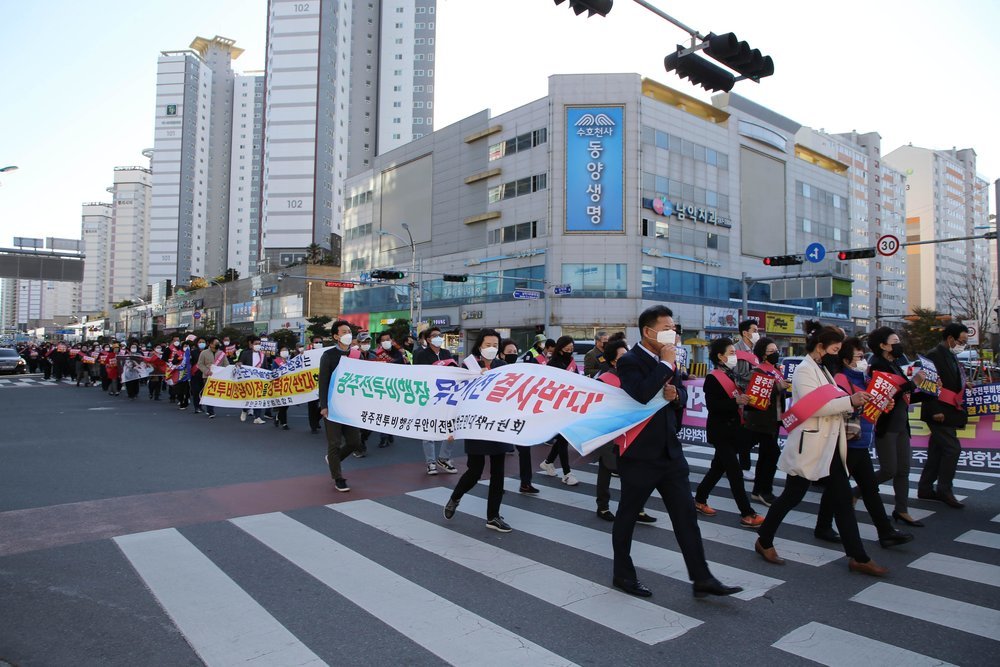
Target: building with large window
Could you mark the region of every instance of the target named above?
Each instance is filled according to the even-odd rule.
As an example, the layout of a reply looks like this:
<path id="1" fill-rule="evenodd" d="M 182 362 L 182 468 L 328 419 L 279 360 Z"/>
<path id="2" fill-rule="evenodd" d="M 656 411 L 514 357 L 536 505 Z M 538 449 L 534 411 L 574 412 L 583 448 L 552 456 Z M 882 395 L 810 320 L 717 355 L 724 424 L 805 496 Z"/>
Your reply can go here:
<path id="1" fill-rule="evenodd" d="M 234 82 L 231 163 L 229 192 L 228 257 L 226 268 L 236 269 L 241 276 L 249 276 L 257 267 L 260 244 L 260 221 L 264 92 L 264 75 L 255 73 L 249 73 L 236 76 Z"/>
<path id="2" fill-rule="evenodd" d="M 474 333 L 483 326 L 509 331 L 521 344 L 547 323 L 547 334 L 591 338 L 596 329 L 627 330 L 634 341 L 637 314 L 652 303 L 671 303 L 686 339 L 734 332 L 742 300 L 741 277 L 772 278 L 807 270 L 833 273 L 832 296 L 815 298 L 815 280 L 789 301 L 772 301 L 768 281 L 755 281 L 748 293 L 750 314 L 788 346 L 798 341 L 804 317 L 818 317 L 853 330 L 850 318 L 851 271 L 834 257 L 804 267 L 770 268 L 761 262 L 765 256 L 803 253 L 811 242 L 851 247 L 848 165 L 795 142 L 801 125 L 735 94 L 718 95 L 710 105 L 636 74 L 550 76 L 549 95 L 492 119 L 486 110 L 375 158 L 370 169 L 354 173 L 345 186 L 343 271 L 363 284 L 344 293 L 344 314 L 373 330 L 410 313 L 410 282 L 421 286 L 413 293 L 414 319 Z M 407 270 L 407 279 L 388 283 L 370 280 L 372 269 Z M 467 273 L 465 283 L 444 278 Z"/>

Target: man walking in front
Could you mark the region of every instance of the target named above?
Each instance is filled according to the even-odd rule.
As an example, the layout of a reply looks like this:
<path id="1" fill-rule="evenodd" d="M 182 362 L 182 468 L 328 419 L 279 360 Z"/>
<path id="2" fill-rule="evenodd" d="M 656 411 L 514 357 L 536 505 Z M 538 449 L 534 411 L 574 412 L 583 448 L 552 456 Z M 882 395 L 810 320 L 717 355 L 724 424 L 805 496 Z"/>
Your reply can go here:
<path id="1" fill-rule="evenodd" d="M 634 399 L 645 404 L 662 394 L 667 402 L 658 410 L 619 458 L 618 467 L 621 483 L 621 498 L 612 533 L 614 556 L 613 585 L 631 595 L 649 597 L 653 592 L 639 581 L 630 553 L 634 527 L 639 514 L 654 489 L 662 496 L 693 585 L 694 596 L 729 595 L 742 591 L 740 587 L 725 586 L 710 573 L 705 556 L 689 481 L 689 469 L 678 438 L 675 404 L 684 402 L 684 392 L 671 382 L 676 372 L 676 334 L 671 310 L 662 304 L 644 310 L 638 321 L 641 342 L 618 360 L 617 367 L 622 389 Z"/>
<path id="2" fill-rule="evenodd" d="M 361 450 L 360 430 L 356 427 L 343 424 L 326 419 L 328 412 L 328 394 L 332 376 L 342 357 L 348 355 L 353 336 L 350 323 L 339 319 L 331 325 L 335 345 L 324 352 L 320 360 L 319 383 L 319 401 L 320 413 L 323 418 L 328 446 L 326 459 L 336 490 L 344 493 L 351 490 L 342 474 L 341 462 L 353 452 Z"/>

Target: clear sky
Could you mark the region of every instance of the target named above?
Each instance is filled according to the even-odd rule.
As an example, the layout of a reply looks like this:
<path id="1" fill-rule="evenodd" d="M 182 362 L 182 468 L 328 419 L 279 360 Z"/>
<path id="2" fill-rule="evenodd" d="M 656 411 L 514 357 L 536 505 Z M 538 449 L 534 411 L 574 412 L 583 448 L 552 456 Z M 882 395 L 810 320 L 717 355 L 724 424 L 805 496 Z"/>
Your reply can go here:
<path id="1" fill-rule="evenodd" d="M 5 51 L 0 63 L 0 166 L 19 165 L 19 171 L 0 175 L 0 246 L 7 246 L 14 235 L 80 237 L 80 203 L 107 200 L 114 166 L 147 165 L 140 151 L 152 146 L 156 59 L 161 50 L 186 49 L 195 36 L 233 38 L 246 52 L 234 63 L 238 71 L 263 69 L 267 0 L 50 0 L 43 2 L 0 0 L 0 39 Z M 775 59 L 776 74 L 758 85 L 742 81 L 734 91 L 808 126 L 829 131 L 879 131 L 884 154 L 904 143 L 933 148 L 972 147 L 977 151 L 979 172 L 991 182 L 1000 177 L 1000 88 L 998 84 L 1000 0 L 909 1 L 845 0 L 838 2 L 703 0 L 650 0 L 701 33 L 732 31 Z M 546 95 L 548 75 L 559 73 L 636 72 L 708 101 L 710 95 L 662 69 L 663 58 L 686 35 L 630 0 L 617 0 L 608 18 L 579 16 L 549 0 L 438 0 L 435 123 L 436 129 L 488 107 L 496 115 Z"/>

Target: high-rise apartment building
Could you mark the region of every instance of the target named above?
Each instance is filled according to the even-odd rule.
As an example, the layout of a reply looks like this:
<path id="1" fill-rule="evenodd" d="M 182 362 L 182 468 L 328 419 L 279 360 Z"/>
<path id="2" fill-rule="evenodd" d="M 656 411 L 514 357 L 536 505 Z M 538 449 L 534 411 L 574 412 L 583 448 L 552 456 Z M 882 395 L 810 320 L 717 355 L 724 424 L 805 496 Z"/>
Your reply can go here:
<path id="1" fill-rule="evenodd" d="M 109 303 L 110 279 L 111 271 L 110 266 L 113 208 L 113 203 L 91 202 L 82 204 L 81 237 L 85 256 L 84 277 L 80 290 L 79 310 L 81 314 L 93 315 L 107 310 Z"/>
<path id="2" fill-rule="evenodd" d="M 896 149 L 885 156 L 885 162 L 906 175 L 906 217 L 907 241 L 925 241 L 962 237 L 983 233 L 988 223 L 989 183 L 976 175 L 976 155 L 973 149 L 934 150 L 907 145 Z M 980 276 L 986 285 L 994 285 L 986 240 L 979 239 L 907 247 L 907 268 L 908 310 L 918 307 L 933 309 L 946 314 L 965 316 L 973 313 L 952 311 L 965 309 L 962 304 L 968 302 L 970 289 L 974 289 Z"/>
<path id="3" fill-rule="evenodd" d="M 13 278 L 2 278 L 0 281 L 0 333 L 10 332 L 16 329 L 17 321 L 16 300 L 17 280 Z"/>
<path id="4" fill-rule="evenodd" d="M 137 297 L 145 298 L 148 282 L 148 246 L 151 193 L 151 173 L 149 169 L 137 166 L 115 167 L 114 174 L 112 214 L 108 253 L 108 300 L 112 303 Z"/>
<path id="5" fill-rule="evenodd" d="M 288 0 L 269 0 L 266 62 L 263 191 L 261 219 L 261 257 L 284 265 L 302 258 L 311 243 L 329 247 L 337 264 L 345 196 L 344 181 L 352 171 L 370 168 L 372 158 L 432 131 L 436 0 L 324 0 L 310 4 Z"/>
<path id="6" fill-rule="evenodd" d="M 248 276 L 255 267 L 259 256 L 262 149 L 263 126 L 264 78 L 262 74 L 236 75 L 233 88 L 233 114 L 229 195 L 228 260 L 225 267 L 237 270 L 241 276 Z"/>
<path id="7" fill-rule="evenodd" d="M 158 60 L 154 145 L 152 205 L 149 251 L 149 283 L 167 279 L 185 284 L 191 276 L 215 276 L 225 271 L 228 252 L 229 199 L 234 75 L 230 63 L 243 52 L 231 40 L 217 36 L 211 40 L 199 37 L 192 42 L 190 51 L 163 51 Z"/>

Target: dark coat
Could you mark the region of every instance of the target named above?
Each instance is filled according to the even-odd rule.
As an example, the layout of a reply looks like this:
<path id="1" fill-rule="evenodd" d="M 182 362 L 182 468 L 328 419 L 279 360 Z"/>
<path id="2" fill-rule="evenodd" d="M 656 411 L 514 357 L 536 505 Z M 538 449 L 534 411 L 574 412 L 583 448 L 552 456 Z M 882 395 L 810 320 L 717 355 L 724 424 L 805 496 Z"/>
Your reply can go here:
<path id="1" fill-rule="evenodd" d="M 645 404 L 662 392 L 664 386 L 675 379 L 676 372 L 637 345 L 618 360 L 617 369 L 622 389 L 636 401 Z M 683 451 L 677 435 L 678 427 L 678 405 L 668 404 L 653 414 L 650 420 L 621 457 L 642 460 L 655 460 L 665 457 L 672 459 L 683 459 Z M 678 402 L 681 409 L 686 402 L 686 390 L 680 385 Z"/>
<path id="2" fill-rule="evenodd" d="M 479 455 L 488 456 L 504 454 L 515 451 L 512 444 L 489 440 L 465 439 L 465 453 L 468 455 Z M 490 364 L 490 371 L 505 365 L 505 362 L 497 358 Z M 480 357 L 479 362 L 481 367 L 485 367 Z"/>
<path id="3" fill-rule="evenodd" d="M 441 348 L 439 353 L 435 353 L 429 346 L 414 354 L 413 361 L 413 365 L 432 365 L 438 361 L 450 360 L 454 358 L 451 352 L 445 348 Z"/>
<path id="4" fill-rule="evenodd" d="M 335 345 L 332 348 L 326 349 L 321 357 L 319 375 L 319 394 L 318 398 L 320 411 L 328 408 L 328 393 L 330 381 L 333 373 L 339 363 L 341 357 L 347 354 Z"/>
<path id="5" fill-rule="evenodd" d="M 913 382 L 907 379 L 905 383 L 900 386 L 898 391 L 894 397 L 895 403 L 893 410 L 882 415 L 875 424 L 875 436 L 879 437 L 889 433 L 905 433 L 910 434 L 909 419 L 909 404 L 905 397 L 908 393 L 910 397 L 909 402 L 921 402 L 925 394 L 913 394 L 916 386 Z M 899 365 L 897 361 L 889 361 L 877 353 L 872 358 L 869 372 L 872 374 L 877 371 L 892 374 L 906 379 L 905 374 Z"/>
<path id="6" fill-rule="evenodd" d="M 945 344 L 941 343 L 924 355 L 935 364 L 942 387 L 958 393 L 962 391 L 962 379 L 964 372 L 957 358 Z M 945 418 L 943 425 L 956 428 L 964 428 L 968 422 L 968 415 L 966 411 L 958 409 L 931 396 L 926 396 L 923 401 L 921 411 L 921 420 L 929 424 L 939 424 L 932 419 L 934 414 L 944 414 Z"/>
<path id="7" fill-rule="evenodd" d="M 749 431 L 774 435 L 778 435 L 781 415 L 785 412 L 787 390 L 779 389 L 775 386 L 771 396 L 771 402 L 765 410 L 759 410 L 746 405 L 744 409 L 744 427 Z"/>
<path id="8" fill-rule="evenodd" d="M 727 393 L 718 379 L 711 373 L 706 376 L 704 383 L 704 389 L 706 405 L 708 412 L 706 423 L 707 438 L 710 444 L 718 444 L 727 443 L 731 445 L 742 443 L 746 438 L 746 434 L 742 424 L 742 418 L 737 401 Z M 731 380 L 736 381 L 732 373 L 728 373 Z"/>

